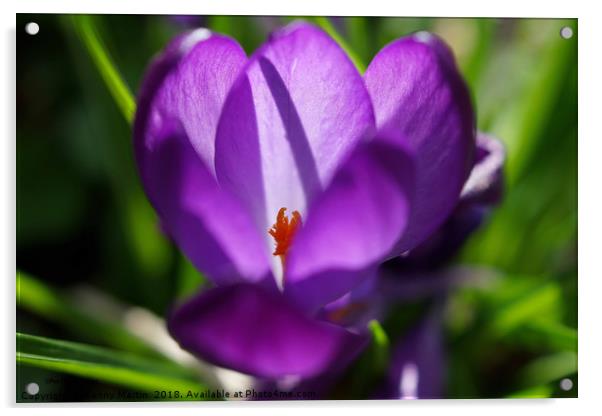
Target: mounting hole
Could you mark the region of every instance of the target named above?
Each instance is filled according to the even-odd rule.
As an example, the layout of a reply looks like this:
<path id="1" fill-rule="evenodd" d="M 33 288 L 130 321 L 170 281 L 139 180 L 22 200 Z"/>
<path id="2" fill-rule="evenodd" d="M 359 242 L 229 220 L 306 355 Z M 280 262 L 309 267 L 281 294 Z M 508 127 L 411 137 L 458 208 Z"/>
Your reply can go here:
<path id="1" fill-rule="evenodd" d="M 560 31 L 560 36 L 565 39 L 569 39 L 573 37 L 573 31 L 571 27 L 567 26 L 563 27 L 562 27 Z"/>
<path id="2" fill-rule="evenodd" d="M 26 33 L 33 36 L 39 33 L 40 28 L 38 24 L 34 22 L 30 22 L 25 25 L 25 29 Z"/>
<path id="3" fill-rule="evenodd" d="M 569 391 L 573 388 L 573 384 L 572 380 L 568 378 L 565 378 L 561 380 L 560 384 L 560 388 L 565 391 Z"/>
<path id="4" fill-rule="evenodd" d="M 34 382 L 27 384 L 25 389 L 28 394 L 33 396 L 34 395 L 38 394 L 40 389 L 38 384 Z"/>

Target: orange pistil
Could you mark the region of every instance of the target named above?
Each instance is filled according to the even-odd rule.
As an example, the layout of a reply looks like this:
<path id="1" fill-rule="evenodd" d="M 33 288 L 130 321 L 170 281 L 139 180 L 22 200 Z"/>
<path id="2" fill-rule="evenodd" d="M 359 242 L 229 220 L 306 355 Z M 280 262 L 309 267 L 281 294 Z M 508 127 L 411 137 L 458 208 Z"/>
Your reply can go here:
<path id="1" fill-rule="evenodd" d="M 282 207 L 278 212 L 276 221 L 272 227 L 267 232 L 274 238 L 276 245 L 275 250 L 273 253 L 274 256 L 280 256 L 284 264 L 285 257 L 292 242 L 292 240 L 297 230 L 301 227 L 302 223 L 301 216 L 297 210 L 293 211 L 291 219 L 285 214 L 286 208 Z"/>

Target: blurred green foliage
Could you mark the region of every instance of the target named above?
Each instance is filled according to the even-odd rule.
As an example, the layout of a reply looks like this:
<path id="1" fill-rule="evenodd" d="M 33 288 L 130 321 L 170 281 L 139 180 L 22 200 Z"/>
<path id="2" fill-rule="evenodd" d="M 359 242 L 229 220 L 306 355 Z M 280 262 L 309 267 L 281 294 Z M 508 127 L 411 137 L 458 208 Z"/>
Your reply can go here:
<path id="1" fill-rule="evenodd" d="M 169 363 L 163 363 L 145 359 L 129 354 L 72 342 L 59 341 L 41 337 L 17 333 L 17 363 L 29 364 L 52 370 L 56 370 L 91 378 L 107 381 L 149 393 L 158 390 L 164 390 L 197 391 L 204 387 L 197 382 L 193 372 Z"/>
<path id="2" fill-rule="evenodd" d="M 166 358 L 101 310 L 90 310 L 76 301 L 69 290 L 84 284 L 111 295 L 120 303 L 135 305 L 163 316 L 176 299 L 193 294 L 206 281 L 162 234 L 153 211 L 141 190 L 133 162 L 130 124 L 135 104 L 131 92 L 136 92 L 149 60 L 175 35 L 187 29 L 180 19 L 164 16 L 101 16 L 17 15 L 17 268 L 27 273 L 18 274 L 18 331 L 103 345 L 137 355 L 134 359 L 122 352 L 18 334 L 18 373 L 32 375 L 32 365 L 39 376 L 50 370 L 95 380 L 86 384 L 75 378 L 81 391 L 95 391 L 106 384 L 144 388 L 166 376 L 165 383 L 197 383 L 179 366 L 164 371 Z M 484 284 L 454 289 L 446 306 L 448 397 L 525 397 L 576 396 L 577 377 L 577 20 L 541 19 L 465 19 L 370 17 L 327 18 L 307 17 L 341 42 L 361 72 L 379 49 L 392 40 L 415 31 L 431 30 L 449 42 L 472 93 L 478 116 L 478 128 L 502 139 L 507 150 L 505 199 L 479 231 L 473 235 L 455 263 L 494 271 L 496 278 Z M 373 345 L 356 366 L 359 375 L 348 379 L 357 391 L 367 391 L 361 380 L 373 382 L 374 369 L 382 372 L 383 361 L 388 358 L 389 338 L 399 336 L 415 313 L 416 305 L 400 306 L 383 326 L 372 322 Z M 293 19 L 289 17 L 199 16 L 194 23 L 235 37 L 249 54 L 265 40 L 270 31 Z M 27 35 L 21 30 L 28 21 L 39 22 L 42 31 L 36 36 Z M 567 393 L 559 389 L 559 379 L 570 377 L 575 387 Z M 562 26 L 570 26 L 576 35 L 566 40 L 559 35 Z"/>

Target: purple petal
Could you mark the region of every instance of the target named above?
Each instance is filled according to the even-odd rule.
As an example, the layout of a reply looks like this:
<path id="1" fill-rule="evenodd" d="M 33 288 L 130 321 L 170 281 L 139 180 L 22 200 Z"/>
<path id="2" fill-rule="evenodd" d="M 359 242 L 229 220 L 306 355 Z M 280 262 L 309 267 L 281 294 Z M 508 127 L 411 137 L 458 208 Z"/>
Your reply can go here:
<path id="1" fill-rule="evenodd" d="M 323 306 L 350 291 L 365 279 L 371 276 L 377 266 L 391 250 L 402 234 L 407 224 L 414 183 L 413 166 L 411 158 L 403 148 L 379 141 L 374 141 L 358 148 L 337 173 L 330 185 L 310 208 L 306 222 L 296 235 L 286 259 L 285 282 L 285 293 L 291 296 L 301 305 L 310 309 Z"/>
<path id="2" fill-rule="evenodd" d="M 415 327 L 406 334 L 394 348 L 384 390 L 385 398 L 408 399 L 429 399 L 442 398 L 445 379 L 445 373 L 444 368 L 445 364 L 443 346 L 440 305 L 436 305 L 435 310 Z"/>
<path id="3" fill-rule="evenodd" d="M 247 60 L 244 52 L 237 42 L 224 36 L 214 34 L 206 29 L 198 29 L 172 43 L 158 61 L 166 60 L 166 55 L 176 55 L 172 60 L 171 64 L 159 83 L 154 83 L 149 87 L 153 89 L 153 97 L 150 110 L 153 118 L 172 119 L 179 120 L 186 134 L 203 161 L 210 171 L 214 172 L 215 135 L 221 110 L 227 94 L 232 84 Z M 174 44 L 178 45 L 174 54 Z"/>
<path id="4" fill-rule="evenodd" d="M 399 270 L 399 267 L 392 267 L 388 265 L 379 270 L 378 293 L 382 294 L 382 300 L 383 304 L 406 302 L 416 302 L 448 293 L 452 290 L 466 287 L 483 289 L 488 288 L 500 278 L 499 273 L 486 267 L 464 266 L 458 266 L 436 271 L 426 270 Z"/>
<path id="5" fill-rule="evenodd" d="M 207 274 L 214 282 L 223 284 L 236 282 L 245 279 L 253 281 L 271 281 L 271 271 L 262 237 L 257 233 L 254 223 L 234 198 L 221 190 L 210 171 L 194 148 L 185 131 L 184 121 L 179 118 L 185 115 L 165 106 L 165 87 L 181 68 L 181 60 L 189 49 L 198 52 L 206 46 L 210 50 L 222 48 L 223 38 L 211 37 L 192 46 L 196 35 L 188 35 L 175 39 L 150 67 L 141 88 L 134 126 L 134 143 L 136 160 L 144 188 L 160 219 L 162 225 L 196 267 Z M 207 123 L 215 122 L 206 117 Z M 214 87 L 205 84 L 205 89 Z"/>
<path id="6" fill-rule="evenodd" d="M 501 199 L 504 185 L 503 171 L 506 155 L 504 145 L 498 140 L 486 134 L 479 132 L 477 135 L 477 145 L 476 162 L 465 184 L 461 194 L 461 204 L 472 203 L 476 203 L 484 205 L 490 205 L 498 203 Z"/>
<path id="7" fill-rule="evenodd" d="M 471 205 L 457 207 L 449 217 L 434 233 L 404 256 L 399 256 L 386 264 L 400 273 L 412 273 L 437 269 L 447 264 L 458 252 L 466 241 L 480 226 L 489 210 L 479 205 Z"/>
<path id="8" fill-rule="evenodd" d="M 201 358 L 218 365 L 260 377 L 276 379 L 288 376 L 311 377 L 347 364 L 367 343 L 367 336 L 353 334 L 340 327 L 309 318 L 296 309 L 280 294 L 263 290 L 255 285 L 236 285 L 211 289 L 200 294 L 176 310 L 169 319 L 169 331 L 182 347 Z"/>
<path id="9" fill-rule="evenodd" d="M 260 228 L 266 230 L 274 223 L 278 210 L 283 207 L 305 214 L 306 207 L 330 180 L 338 165 L 361 140 L 372 134 L 374 127 L 374 118 L 370 99 L 361 77 L 351 62 L 335 41 L 319 29 L 307 24 L 296 23 L 274 33 L 268 42 L 253 55 L 241 76 L 234 85 L 226 101 L 218 129 L 216 148 L 216 169 L 219 183 L 239 196 L 252 211 Z M 266 233 L 266 241 L 271 247 L 273 242 Z"/>
<path id="10" fill-rule="evenodd" d="M 367 328 L 370 321 L 375 320 L 382 321 L 384 311 L 384 297 L 379 293 L 381 276 L 376 275 L 369 277 L 364 280 L 355 288 L 338 299 L 326 305 L 320 310 L 319 315 L 324 319 L 355 331 L 363 331 Z"/>
<path id="11" fill-rule="evenodd" d="M 451 51 L 437 36 L 422 32 L 411 36 L 397 40 L 384 47 L 375 57 L 365 73 L 365 80 L 373 102 L 376 118 L 377 128 L 399 136 L 398 140 L 407 144 L 416 153 L 416 174 L 417 182 L 416 195 L 409 227 L 395 254 L 411 249 L 430 235 L 445 219 L 455 207 L 463 185 L 473 164 L 475 135 L 474 130 L 474 116 L 468 90 L 456 66 Z"/>
<path id="12" fill-rule="evenodd" d="M 399 272 L 408 272 L 432 269 L 442 266 L 453 257 L 472 234 L 486 219 L 495 204 L 499 203 L 502 197 L 504 185 L 503 176 L 503 168 L 505 160 L 505 151 L 502 143 L 495 139 L 482 133 L 478 133 L 477 140 L 477 160 L 462 191 L 459 203 L 447 220 L 426 240 L 410 251 L 409 255 L 392 260 Z"/>

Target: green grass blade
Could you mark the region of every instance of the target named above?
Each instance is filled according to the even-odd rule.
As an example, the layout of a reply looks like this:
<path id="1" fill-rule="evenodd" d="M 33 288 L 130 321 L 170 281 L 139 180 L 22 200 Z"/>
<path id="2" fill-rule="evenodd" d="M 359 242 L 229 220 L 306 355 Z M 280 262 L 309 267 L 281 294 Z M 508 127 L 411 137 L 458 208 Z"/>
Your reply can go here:
<path id="1" fill-rule="evenodd" d="M 102 381 L 143 391 L 164 390 L 186 392 L 190 390 L 197 391 L 203 387 L 195 378 L 194 374 L 178 367 L 143 358 L 130 354 L 89 345 L 17 333 L 17 363 Z"/>
<path id="2" fill-rule="evenodd" d="M 207 282 L 206 277 L 196 269 L 188 259 L 182 255 L 180 255 L 178 261 L 178 266 L 179 270 L 177 274 L 177 295 L 179 299 L 184 299 L 197 293 Z"/>
<path id="3" fill-rule="evenodd" d="M 506 143 L 508 155 L 507 170 L 508 186 L 512 187 L 521 176 L 530 166 L 530 162 L 542 140 L 547 139 L 543 134 L 549 121 L 558 115 L 553 113 L 555 103 L 560 99 L 566 99 L 566 72 L 576 65 L 576 39 L 565 40 L 560 37 L 559 30 L 564 24 L 577 30 L 576 20 L 553 21 L 546 27 L 532 21 L 521 22 L 521 29 L 526 30 L 534 30 L 541 31 L 545 29 L 544 36 L 550 40 L 542 49 L 540 61 L 545 62 L 525 86 L 507 113 L 500 112 L 501 116 L 493 123 L 492 128 Z"/>
<path id="4" fill-rule="evenodd" d="M 120 325 L 99 316 L 98 311 L 85 311 L 71 302 L 64 296 L 46 285 L 42 281 L 22 272 L 17 272 L 17 306 L 42 317 L 47 320 L 61 325 L 79 336 L 83 336 L 88 339 L 106 344 L 114 347 L 149 356 L 158 357 L 158 353 L 139 338 L 128 331 Z"/>
<path id="5" fill-rule="evenodd" d="M 345 26 L 345 30 L 350 47 L 354 50 L 363 62 L 370 62 L 375 52 L 373 46 L 375 34 L 369 23 L 368 18 L 364 17 L 346 17 L 344 20 Z"/>
<path id="6" fill-rule="evenodd" d="M 539 386 L 518 391 L 507 396 L 507 398 L 516 398 L 514 399 L 523 398 L 551 398 L 553 391 L 552 387 L 547 385 L 542 385 L 544 386 Z"/>
<path id="7" fill-rule="evenodd" d="M 525 388 L 531 387 L 553 382 L 562 378 L 570 376 L 577 372 L 577 354 L 574 352 L 560 352 L 554 354 L 535 359 L 522 370 L 519 376 L 520 384 Z"/>
<path id="8" fill-rule="evenodd" d="M 544 346 L 556 350 L 560 350 L 577 352 L 578 340 L 577 330 L 566 326 L 557 322 L 542 320 L 537 320 L 526 323 L 511 335 L 523 341 L 540 348 Z"/>
<path id="9" fill-rule="evenodd" d="M 505 334 L 536 318 L 540 317 L 545 313 L 551 313 L 561 301 L 561 293 L 559 287 L 555 284 L 550 283 L 542 286 L 519 298 L 497 311 L 490 321 L 490 328 L 499 334 Z"/>
<path id="10" fill-rule="evenodd" d="M 476 44 L 473 49 L 464 66 L 463 71 L 466 79 L 474 94 L 483 74 L 483 70 L 492 52 L 492 44 L 495 33 L 496 19 L 481 18 L 474 21 L 477 31 Z"/>
<path id="11" fill-rule="evenodd" d="M 74 25 L 76 32 L 83 43 L 111 94 L 128 123 L 131 124 L 136 107 L 134 98 L 130 90 L 122 78 L 104 44 L 97 29 L 93 16 L 81 15 L 71 17 Z"/>
<path id="12" fill-rule="evenodd" d="M 377 320 L 371 320 L 368 325 L 372 335 L 372 350 L 374 354 L 375 367 L 382 371 L 384 371 L 388 365 L 390 352 L 390 342 L 387 334 L 381 325 Z"/>
<path id="13" fill-rule="evenodd" d="M 366 67 L 365 63 L 361 59 L 337 31 L 328 18 L 323 16 L 317 16 L 312 18 L 313 22 L 319 26 L 332 37 L 347 54 L 356 67 L 359 72 L 363 74 L 365 71 Z"/>

